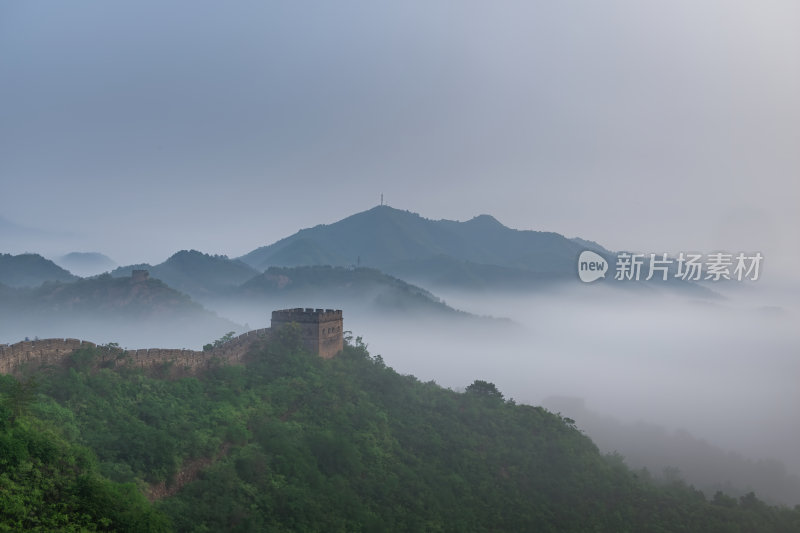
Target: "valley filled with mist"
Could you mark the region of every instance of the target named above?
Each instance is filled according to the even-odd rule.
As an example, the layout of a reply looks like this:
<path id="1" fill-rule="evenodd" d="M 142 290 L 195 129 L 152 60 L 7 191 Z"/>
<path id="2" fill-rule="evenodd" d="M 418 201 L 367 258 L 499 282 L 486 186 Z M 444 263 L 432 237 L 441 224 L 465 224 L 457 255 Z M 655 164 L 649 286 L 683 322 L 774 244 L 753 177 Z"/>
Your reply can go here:
<path id="1" fill-rule="evenodd" d="M 771 500 L 795 506 L 800 495 L 800 458 L 795 445 L 800 437 L 800 419 L 795 415 L 800 396 L 795 382 L 799 371 L 797 317 L 791 298 L 772 300 L 762 294 L 741 294 L 717 301 L 694 300 L 668 294 L 622 294 L 606 288 L 578 286 L 557 293 L 498 295 L 439 292 L 449 304 L 461 309 L 511 318 L 517 327 L 502 329 L 490 326 L 462 327 L 428 322 L 422 326 L 409 321 L 405 331 L 376 319 L 364 318 L 363 332 L 371 347 L 399 371 L 419 376 L 458 390 L 477 378 L 493 382 L 508 396 L 525 403 L 543 406 L 572 418 L 605 452 L 620 452 L 632 466 L 646 467 L 656 476 L 671 467 L 679 469 L 681 477 L 708 491 L 714 484 L 736 486 L 739 490 L 760 485 L 759 494 L 769 493 Z M 709 455 L 700 442 L 716 447 L 719 460 L 730 453 L 739 455 L 739 461 L 704 461 Z M 698 446 L 686 446 L 674 432 L 688 432 Z M 765 306 L 769 303 L 782 305 L 779 312 Z M 764 461 L 760 474 L 752 463 Z"/>

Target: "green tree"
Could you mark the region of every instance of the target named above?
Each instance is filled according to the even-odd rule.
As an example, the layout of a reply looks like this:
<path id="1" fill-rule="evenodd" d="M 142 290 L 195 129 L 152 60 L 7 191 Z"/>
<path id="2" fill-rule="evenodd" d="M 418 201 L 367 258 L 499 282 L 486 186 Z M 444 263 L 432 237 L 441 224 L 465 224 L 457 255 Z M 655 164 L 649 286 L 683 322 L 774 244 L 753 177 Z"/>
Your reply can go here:
<path id="1" fill-rule="evenodd" d="M 235 335 L 235 331 L 230 331 L 224 335 L 220 338 L 211 343 L 206 344 L 202 347 L 204 351 L 210 351 L 221 346 L 226 343 L 233 339 Z"/>
<path id="2" fill-rule="evenodd" d="M 475 380 L 472 384 L 466 387 L 465 392 L 479 396 L 503 400 L 503 395 L 493 383 L 482 380 Z"/>
<path id="3" fill-rule="evenodd" d="M 8 410 L 12 424 L 18 418 L 26 413 L 33 402 L 36 394 L 37 384 L 35 377 L 32 376 L 24 381 L 20 381 L 14 378 L 5 384 L 2 396 L 2 405 Z"/>

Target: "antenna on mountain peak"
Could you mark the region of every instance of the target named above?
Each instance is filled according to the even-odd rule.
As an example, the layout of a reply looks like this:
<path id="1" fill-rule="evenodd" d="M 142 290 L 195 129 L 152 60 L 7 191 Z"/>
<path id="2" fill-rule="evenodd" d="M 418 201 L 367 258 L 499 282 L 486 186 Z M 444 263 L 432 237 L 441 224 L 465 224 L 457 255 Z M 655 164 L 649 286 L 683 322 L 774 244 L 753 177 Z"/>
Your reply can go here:
<path id="1" fill-rule="evenodd" d="M 383 206 L 384 204 L 384 197 L 383 193 L 381 193 L 380 200 L 380 205 Z"/>

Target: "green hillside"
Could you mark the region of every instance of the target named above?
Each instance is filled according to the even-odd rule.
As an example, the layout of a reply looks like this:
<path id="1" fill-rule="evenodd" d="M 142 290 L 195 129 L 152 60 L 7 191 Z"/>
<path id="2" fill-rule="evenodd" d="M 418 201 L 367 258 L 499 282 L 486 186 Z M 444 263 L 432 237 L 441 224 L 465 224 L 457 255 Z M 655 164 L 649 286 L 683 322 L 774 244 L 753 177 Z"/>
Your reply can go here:
<path id="1" fill-rule="evenodd" d="M 121 484 L 112 482 L 99 473 L 96 457 L 90 450 L 70 442 L 61 435 L 61 428 L 27 412 L 27 408 L 38 409 L 44 405 L 32 398 L 22 405 L 19 400 L 26 387 L 9 376 L 0 376 L 0 388 L 4 393 L 0 410 L 0 531 L 35 531 L 44 532 L 67 531 L 142 531 L 159 532 L 171 530 L 169 519 L 152 507 L 134 483 Z"/>
<path id="2" fill-rule="evenodd" d="M 0 254 L 0 283 L 12 287 L 36 287 L 47 281 L 58 281 L 65 282 L 77 279 L 77 277 L 40 255 L 27 253 L 18 255 Z"/>
<path id="3" fill-rule="evenodd" d="M 607 415 L 602 415 L 587 408 L 582 399 L 563 397 L 551 397 L 543 400 L 543 405 L 549 409 L 561 412 L 575 419 L 582 429 L 603 450 L 610 451 L 614 450 L 624 455 L 628 464 L 638 468 L 646 468 L 656 475 L 678 475 L 708 495 L 722 489 L 728 495 L 740 497 L 751 491 L 756 491 L 764 501 L 776 504 L 794 505 L 800 501 L 800 476 L 794 474 L 780 461 L 773 459 L 754 460 L 721 448 L 694 436 L 685 430 L 671 431 L 663 427 L 641 421 L 626 423 Z"/>
<path id="4" fill-rule="evenodd" d="M 236 297 L 245 300 L 269 302 L 272 307 L 285 307 L 290 308 L 323 305 L 349 309 L 358 312 L 379 310 L 383 313 L 402 313 L 407 316 L 436 315 L 466 317 L 471 315 L 453 309 L 426 290 L 371 268 L 350 268 L 323 266 L 290 267 L 273 267 L 242 285 L 236 293 Z"/>
<path id="5" fill-rule="evenodd" d="M 162 263 L 154 266 L 146 264 L 131 265 L 115 269 L 111 274 L 116 277 L 130 277 L 132 269 L 145 269 L 149 271 L 151 277 L 161 280 L 171 287 L 197 298 L 223 293 L 235 287 L 256 276 L 259 272 L 239 260 L 231 260 L 225 256 L 205 254 L 195 250 L 183 250 L 176 253 Z"/>
<path id="6" fill-rule="evenodd" d="M 377 356 L 371 356 L 358 338 L 330 361 L 302 352 L 298 331 L 287 327 L 270 343 L 254 347 L 245 366 L 214 367 L 198 377 L 161 379 L 130 368 L 102 368 L 96 363 L 100 348 L 76 352 L 71 366 L 38 373 L 35 394 L 17 394 L 31 383 L 0 378 L 7 422 L 0 429 L 0 446 L 15 446 L 17 462 L 0 461 L 0 499 L 23 502 L 41 497 L 38 478 L 24 460 L 45 453 L 35 445 L 14 445 L 19 428 L 36 427 L 51 434 L 47 462 L 73 453 L 74 445 L 90 449 L 91 472 L 100 487 L 96 492 L 72 489 L 45 492 L 48 508 L 57 509 L 63 529 L 99 518 L 80 509 L 103 510 L 110 491 L 130 490 L 132 484 L 156 501 L 149 505 L 136 498 L 126 498 L 99 530 L 143 531 L 131 518 L 139 515 L 147 526 L 157 531 L 166 515 L 175 531 L 431 531 L 658 532 L 681 531 L 725 532 L 800 531 L 800 510 L 766 506 L 751 493 L 737 499 L 718 494 L 710 500 L 678 480 L 656 485 L 645 472 L 630 471 L 619 456 L 604 456 L 570 419 L 507 399 L 491 383 L 475 380 L 462 394 L 394 372 Z M 0 529 L 31 524 L 53 513 L 39 514 L 40 506 L 0 506 Z"/>
<path id="7" fill-rule="evenodd" d="M 99 337 L 122 341 L 128 345 L 143 347 L 138 342 L 166 342 L 165 346 L 195 346 L 205 335 L 228 332 L 239 327 L 235 324 L 212 313 L 186 295 L 171 288 L 159 280 L 151 279 L 137 282 L 129 278 L 114 278 L 107 274 L 93 278 L 81 279 L 66 283 L 57 282 L 47 283 L 35 288 L 0 288 L 0 342 L 15 342 L 24 337 L 78 337 L 87 339 Z"/>

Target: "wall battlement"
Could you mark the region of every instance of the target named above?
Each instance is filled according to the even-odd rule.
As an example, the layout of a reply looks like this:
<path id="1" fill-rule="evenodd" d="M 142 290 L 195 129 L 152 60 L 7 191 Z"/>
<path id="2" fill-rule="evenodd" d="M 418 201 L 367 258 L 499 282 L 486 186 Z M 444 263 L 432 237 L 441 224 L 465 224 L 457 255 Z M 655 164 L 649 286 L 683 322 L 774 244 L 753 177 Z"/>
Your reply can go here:
<path id="1" fill-rule="evenodd" d="M 131 275 L 131 279 L 135 282 L 143 282 L 149 279 L 149 271 L 142 269 L 133 269 Z"/>
<path id="2" fill-rule="evenodd" d="M 103 356 L 103 362 L 113 361 L 121 365 L 129 364 L 136 367 L 149 368 L 168 363 L 191 370 L 207 367 L 213 360 L 233 364 L 240 362 L 253 344 L 260 340 L 269 340 L 274 328 L 291 323 L 300 323 L 305 348 L 325 358 L 331 358 L 343 349 L 342 310 L 297 309 L 274 311 L 272 315 L 272 327 L 248 331 L 209 351 L 151 348 L 124 351 L 127 357 L 117 358 L 123 351 L 110 349 Z M 0 344 L 0 374 L 10 374 L 22 366 L 33 365 L 56 365 L 65 363 L 73 352 L 81 348 L 96 347 L 95 343 L 69 338 L 55 338 L 20 342 L 9 345 Z"/>
<path id="3" fill-rule="evenodd" d="M 325 309 L 303 308 L 295 308 L 293 309 L 277 310 L 272 312 L 272 318 L 273 326 L 276 320 L 282 323 L 314 323 L 321 322 L 338 321 L 342 320 L 342 310 Z"/>
<path id="4" fill-rule="evenodd" d="M 51 363 L 58 363 L 81 347 L 95 347 L 96 345 L 90 342 L 67 338 L 68 339 L 49 339 L 19 342 L 11 345 L 0 345 L 0 373 L 10 373 L 19 366 L 30 362 Z"/>
<path id="5" fill-rule="evenodd" d="M 190 369 L 196 369 L 204 367 L 214 360 L 221 360 L 227 363 L 235 363 L 240 361 L 255 341 L 269 338 L 270 328 L 264 328 L 247 332 L 210 351 L 200 351 L 180 349 L 166 349 L 156 348 L 127 350 L 123 352 L 128 356 L 122 359 L 116 357 L 124 351 L 111 349 L 102 358 L 103 362 L 115 360 L 122 365 L 129 364 L 136 367 L 147 368 L 167 363 Z M 63 364 L 77 349 L 97 346 L 95 343 L 73 339 L 41 339 L 43 340 L 24 341 L 9 345 L 0 345 L 0 374 L 12 374 L 18 367 L 26 365 L 54 365 Z"/>

